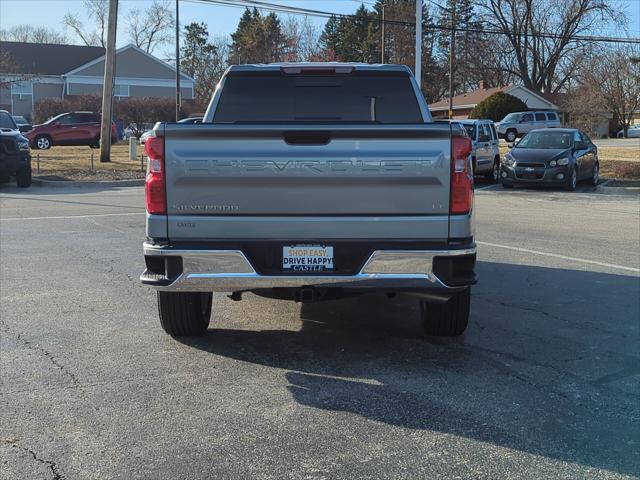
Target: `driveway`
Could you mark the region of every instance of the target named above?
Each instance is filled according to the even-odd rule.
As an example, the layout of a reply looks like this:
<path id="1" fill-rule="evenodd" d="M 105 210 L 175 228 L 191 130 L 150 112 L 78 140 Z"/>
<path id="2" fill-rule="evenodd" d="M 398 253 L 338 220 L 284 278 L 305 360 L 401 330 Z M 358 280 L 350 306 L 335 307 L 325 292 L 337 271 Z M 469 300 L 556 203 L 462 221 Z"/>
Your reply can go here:
<path id="1" fill-rule="evenodd" d="M 246 295 L 241 303 L 216 294 L 212 324 L 206 338 L 177 341 L 165 335 L 158 324 L 154 293 L 137 281 L 143 266 L 141 243 L 145 235 L 142 188 L 105 190 L 14 188 L 0 188 L 1 327 L 0 464 L 3 478 L 98 479 L 110 478 L 209 479 L 271 478 L 275 479 L 488 478 L 633 478 L 640 474 L 640 369 L 639 365 L 640 259 L 638 197 L 528 190 L 487 190 L 476 193 L 479 284 L 472 290 L 472 312 L 468 332 L 459 339 L 426 339 L 421 336 L 416 301 L 372 295 L 341 301 L 302 305 Z"/>

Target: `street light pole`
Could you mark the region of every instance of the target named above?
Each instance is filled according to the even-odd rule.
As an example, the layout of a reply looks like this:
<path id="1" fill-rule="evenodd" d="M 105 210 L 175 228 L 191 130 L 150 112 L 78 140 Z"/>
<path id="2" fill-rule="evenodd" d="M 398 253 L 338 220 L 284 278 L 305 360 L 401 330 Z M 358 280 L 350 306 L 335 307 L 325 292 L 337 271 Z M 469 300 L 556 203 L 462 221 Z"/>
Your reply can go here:
<path id="1" fill-rule="evenodd" d="M 382 7 L 382 16 L 381 37 L 381 63 L 384 64 L 385 62 L 385 6 L 383 2 Z"/>
<path id="2" fill-rule="evenodd" d="M 421 70 L 422 48 L 422 0 L 416 0 L 416 30 L 415 57 L 415 77 L 419 87 L 421 90 Z"/>
<path id="3" fill-rule="evenodd" d="M 179 0 L 176 0 L 176 16 L 175 14 L 176 30 L 175 34 L 176 36 L 176 95 L 175 120 L 177 123 L 180 119 L 181 90 L 180 83 L 180 62 L 179 39 L 180 34 L 179 17 Z"/>
<path id="4" fill-rule="evenodd" d="M 450 49 L 449 62 L 449 119 L 453 119 L 453 106 L 454 84 L 454 73 L 455 51 L 455 11 L 452 11 L 451 14 L 452 23 L 451 27 Z"/>

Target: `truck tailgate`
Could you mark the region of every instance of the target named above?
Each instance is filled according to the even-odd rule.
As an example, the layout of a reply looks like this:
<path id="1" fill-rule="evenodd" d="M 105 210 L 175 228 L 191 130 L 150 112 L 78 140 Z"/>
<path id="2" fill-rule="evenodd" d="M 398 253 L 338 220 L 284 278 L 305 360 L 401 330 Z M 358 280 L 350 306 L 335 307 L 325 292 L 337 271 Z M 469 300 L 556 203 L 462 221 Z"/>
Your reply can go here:
<path id="1" fill-rule="evenodd" d="M 170 238 L 190 236 L 183 223 L 170 220 L 189 217 L 192 223 L 207 217 L 244 216 L 356 216 L 361 217 L 412 216 L 448 216 L 449 205 L 450 141 L 451 135 L 450 126 L 445 124 L 398 125 L 389 126 L 373 125 L 308 126 L 186 125 L 168 124 L 164 130 L 167 192 L 168 234 Z"/>

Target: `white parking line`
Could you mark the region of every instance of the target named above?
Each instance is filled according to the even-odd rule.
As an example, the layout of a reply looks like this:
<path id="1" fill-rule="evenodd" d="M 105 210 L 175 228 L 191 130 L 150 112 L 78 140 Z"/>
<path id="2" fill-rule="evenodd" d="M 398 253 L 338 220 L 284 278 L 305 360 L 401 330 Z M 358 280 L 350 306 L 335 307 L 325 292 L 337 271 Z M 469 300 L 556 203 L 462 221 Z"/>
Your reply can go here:
<path id="1" fill-rule="evenodd" d="M 474 189 L 476 190 L 474 191 L 478 191 L 487 190 L 487 189 L 497 187 L 497 185 L 493 184 L 491 185 L 489 185 Z"/>
<path id="2" fill-rule="evenodd" d="M 59 216 L 37 217 L 22 217 L 0 218 L 0 221 L 14 221 L 37 220 L 64 219 L 88 218 L 103 217 L 125 216 L 140 215 L 144 215 L 144 212 L 131 212 L 127 213 L 122 213 L 100 214 L 78 215 Z"/>
<path id="3" fill-rule="evenodd" d="M 525 253 L 529 253 L 544 256 L 556 258 L 581 263 L 596 265 L 611 268 L 640 273 L 640 268 L 637 268 L 613 264 L 591 260 L 567 256 L 563 255 L 517 247 L 510 246 L 485 242 L 477 241 L 477 245 L 482 245 L 509 250 Z"/>

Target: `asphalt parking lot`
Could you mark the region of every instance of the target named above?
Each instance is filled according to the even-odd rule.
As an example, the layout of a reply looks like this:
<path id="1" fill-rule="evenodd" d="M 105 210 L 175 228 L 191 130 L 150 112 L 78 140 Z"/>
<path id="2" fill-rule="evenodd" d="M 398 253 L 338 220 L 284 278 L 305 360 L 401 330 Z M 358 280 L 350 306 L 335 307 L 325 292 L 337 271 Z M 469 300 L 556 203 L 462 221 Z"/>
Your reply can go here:
<path id="1" fill-rule="evenodd" d="M 415 302 L 371 296 L 342 301 L 300 305 L 247 295 L 241 303 L 216 294 L 212 324 L 206 338 L 177 341 L 165 335 L 158 324 L 154 293 L 136 280 L 143 267 L 141 244 L 144 234 L 142 188 L 98 190 L 30 188 L 0 187 L 0 368 L 0 477 L 9 479 L 202 478 L 344 479 L 421 478 L 633 478 L 640 475 L 640 204 L 638 196 L 543 190 L 485 188 L 476 194 L 479 284 L 473 289 L 470 327 L 462 338 L 433 340 L 421 337 Z"/>

